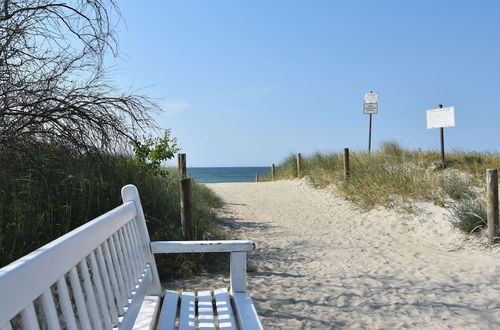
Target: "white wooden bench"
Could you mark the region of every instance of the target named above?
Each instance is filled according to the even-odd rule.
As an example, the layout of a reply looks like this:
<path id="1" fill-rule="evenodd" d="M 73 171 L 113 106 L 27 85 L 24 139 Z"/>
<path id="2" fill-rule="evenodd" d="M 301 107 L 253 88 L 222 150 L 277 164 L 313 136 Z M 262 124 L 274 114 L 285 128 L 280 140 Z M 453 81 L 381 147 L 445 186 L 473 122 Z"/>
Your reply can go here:
<path id="1" fill-rule="evenodd" d="M 151 242 L 148 233 L 138 192 L 135 186 L 127 185 L 122 190 L 123 204 L 33 252 L 0 269 L 0 329 L 110 329 L 114 328 L 125 329 L 216 329 L 263 329 L 250 297 L 246 290 L 246 252 L 255 248 L 252 241 L 168 241 Z M 230 252 L 230 291 L 224 288 L 213 291 L 187 292 L 166 291 L 163 296 L 154 257 L 154 253 L 190 253 L 195 252 Z"/>

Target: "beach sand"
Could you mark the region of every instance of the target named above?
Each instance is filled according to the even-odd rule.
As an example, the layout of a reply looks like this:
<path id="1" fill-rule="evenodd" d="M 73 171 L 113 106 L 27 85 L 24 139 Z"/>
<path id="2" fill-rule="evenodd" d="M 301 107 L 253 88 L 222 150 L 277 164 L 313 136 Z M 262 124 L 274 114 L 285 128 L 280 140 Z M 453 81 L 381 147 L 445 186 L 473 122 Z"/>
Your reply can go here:
<path id="1" fill-rule="evenodd" d="M 430 203 L 416 203 L 417 213 L 412 215 L 381 208 L 367 212 L 357 209 L 349 202 L 334 196 L 330 191 L 310 188 L 305 182 L 296 180 L 262 183 L 229 183 L 207 184 L 227 202 L 222 215 L 225 224 L 239 239 L 251 239 L 256 242 L 257 250 L 249 253 L 248 286 L 265 329 L 303 329 L 318 328 L 393 329 L 408 328 L 431 329 L 500 329 L 500 256 L 498 248 L 491 250 L 472 240 L 463 245 L 465 236 L 452 228 L 447 219 L 447 211 Z M 227 277 L 217 276 L 215 280 L 204 277 L 177 283 L 179 287 L 196 287 L 202 283 L 218 287 L 229 284 Z"/>

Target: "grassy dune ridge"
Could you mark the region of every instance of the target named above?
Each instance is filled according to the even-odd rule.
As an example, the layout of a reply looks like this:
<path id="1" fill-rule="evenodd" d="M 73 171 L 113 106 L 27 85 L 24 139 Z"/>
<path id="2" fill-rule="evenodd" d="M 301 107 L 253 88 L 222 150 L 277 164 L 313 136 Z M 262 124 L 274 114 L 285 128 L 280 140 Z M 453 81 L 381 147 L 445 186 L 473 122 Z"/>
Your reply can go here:
<path id="1" fill-rule="evenodd" d="M 452 222 L 463 231 L 469 232 L 483 225 L 485 220 L 484 202 L 485 174 L 486 168 L 500 168 L 500 155 L 495 153 L 483 153 L 455 151 L 446 154 L 446 161 L 449 166 L 444 170 L 437 170 L 431 165 L 439 160 L 439 153 L 435 151 L 404 150 L 397 142 L 385 142 L 380 145 L 380 149 L 370 154 L 366 152 L 350 152 L 350 176 L 348 181 L 344 179 L 343 153 L 316 153 L 302 158 L 301 175 L 306 176 L 312 185 L 316 187 L 334 186 L 336 191 L 346 199 L 365 209 L 381 206 L 391 207 L 404 205 L 408 202 L 415 200 L 433 201 L 437 205 L 449 207 L 453 215 Z M 290 179 L 297 177 L 295 156 L 290 154 L 276 169 L 276 179 Z M 270 173 L 261 179 L 270 181 Z"/>
<path id="2" fill-rule="evenodd" d="M 174 170 L 165 178 L 147 172 L 127 155 L 83 155 L 50 145 L 36 146 L 28 152 L 36 162 L 29 162 L 24 156 L 18 159 L 5 155 L 1 156 L 0 180 L 0 266 L 5 265 L 45 244 L 120 204 L 121 200 L 120 191 L 122 186 L 131 183 L 138 187 L 150 234 L 152 240 L 182 240 L 182 233 L 180 224 L 179 187 L 177 174 Z M 211 239 L 221 237 L 216 225 L 217 218 L 213 209 L 222 206 L 222 201 L 204 185 L 193 184 L 193 214 L 195 221 L 195 239 Z M 198 255 L 177 255 L 166 257 L 162 257 L 157 260 L 168 276 L 189 275 L 202 270 L 202 257 Z"/>

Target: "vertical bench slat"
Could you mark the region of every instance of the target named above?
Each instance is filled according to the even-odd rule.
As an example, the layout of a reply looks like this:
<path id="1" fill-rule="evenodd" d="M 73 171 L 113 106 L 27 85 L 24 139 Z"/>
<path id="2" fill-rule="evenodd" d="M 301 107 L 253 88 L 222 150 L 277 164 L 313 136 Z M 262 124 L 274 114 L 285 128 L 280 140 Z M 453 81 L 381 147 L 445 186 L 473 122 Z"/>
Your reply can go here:
<path id="1" fill-rule="evenodd" d="M 195 329 L 195 294 L 192 292 L 183 292 L 182 295 L 181 302 L 179 326 L 179 330 L 188 330 Z"/>
<path id="2" fill-rule="evenodd" d="M 212 296 L 210 291 L 198 291 L 198 302 L 197 307 L 198 311 L 197 316 L 198 314 L 198 329 L 215 329 L 215 321 L 213 309 L 213 301 Z"/>
<path id="3" fill-rule="evenodd" d="M 230 300 L 227 289 L 216 289 L 214 292 L 218 322 L 218 327 L 225 330 L 236 330 L 236 324 L 234 316 L 232 309 Z"/>
<path id="4" fill-rule="evenodd" d="M 72 330 L 77 330 L 76 320 L 75 319 L 73 310 L 66 281 L 64 277 L 63 277 L 57 281 L 57 289 L 59 300 L 59 304 L 61 308 L 63 315 L 64 320 L 66 323 L 65 328 Z"/>
<path id="5" fill-rule="evenodd" d="M 123 295 L 121 294 L 120 287 L 118 284 L 117 273 L 113 264 L 110 251 L 107 240 L 103 244 L 104 254 L 105 260 L 105 264 L 107 267 L 109 276 L 111 280 L 113 291 L 117 306 L 118 310 L 118 316 L 123 315 L 124 311 Z M 99 248 L 98 253 L 99 255 Z"/>
<path id="6" fill-rule="evenodd" d="M 129 259 L 129 263 L 131 271 L 131 275 L 134 284 L 137 283 L 138 279 L 137 273 L 138 267 L 133 253 L 133 249 L 127 229 L 128 222 L 126 225 L 122 227 L 122 232 L 123 240 Z"/>
<path id="7" fill-rule="evenodd" d="M 134 225 L 132 220 L 131 222 L 127 223 L 127 229 L 130 240 L 130 244 L 132 247 L 132 253 L 134 256 L 135 262 L 137 266 L 137 272 L 136 277 L 142 273 L 142 268 L 143 270 L 142 264 L 143 260 L 140 255 L 139 253 L 141 248 L 134 235 L 133 231 Z"/>
<path id="8" fill-rule="evenodd" d="M 111 315 L 110 307 L 107 302 L 106 299 L 103 286 L 103 281 L 97 263 L 94 250 L 89 256 L 91 266 L 93 282 L 94 282 L 96 288 L 98 301 L 99 303 L 101 312 L 103 316 L 104 322 L 104 328 L 109 330 L 112 326 Z"/>
<path id="9" fill-rule="evenodd" d="M 90 329 L 91 327 L 87 309 L 78 275 L 76 267 L 74 267 L 69 271 L 70 286 L 71 286 L 75 302 L 77 309 L 77 313 L 80 323 L 81 327 L 84 329 Z"/>
<path id="10" fill-rule="evenodd" d="M 32 302 L 26 308 L 22 310 L 21 315 L 23 328 L 27 330 L 40 330 L 34 307 Z"/>
<path id="11" fill-rule="evenodd" d="M 119 248 L 121 252 L 123 263 L 125 268 L 128 281 L 128 285 L 127 287 L 130 291 L 130 296 L 132 293 L 132 291 L 135 286 L 136 279 L 134 278 L 133 274 L 133 270 L 131 266 L 131 263 L 132 259 L 130 258 L 129 251 L 125 242 L 123 234 L 123 227 L 118 231 L 116 236 Z"/>
<path id="12" fill-rule="evenodd" d="M 111 259 L 113 263 L 115 273 L 119 289 L 120 289 L 121 298 L 120 303 L 119 301 L 120 306 L 126 306 L 128 302 L 127 294 L 126 292 L 124 279 L 118 259 L 115 246 L 112 237 L 111 237 L 107 240 L 107 244 L 109 244 L 109 248 L 111 255 Z"/>
<path id="13" fill-rule="evenodd" d="M 60 328 L 59 320 L 58 319 L 56 307 L 52 295 L 51 288 L 50 288 L 41 295 L 41 303 L 44 314 L 47 324 L 48 328 L 52 330 L 59 330 Z"/>
<path id="14" fill-rule="evenodd" d="M 118 291 L 116 282 L 113 284 L 110 278 L 111 277 L 108 273 L 101 246 L 97 247 L 97 258 L 99 269 L 103 279 L 105 292 L 107 299 L 108 304 L 111 315 L 113 327 L 118 325 L 118 310 L 117 306 L 118 296 L 114 297 L 116 296 L 112 293 Z"/>
<path id="15" fill-rule="evenodd" d="M 113 242 L 118 262 L 119 263 L 123 281 L 126 297 L 129 298 L 131 297 L 131 290 L 132 284 L 131 286 L 130 280 L 128 276 L 129 274 L 127 269 L 126 266 L 121 245 L 119 241 L 118 234 L 116 233 L 110 238 L 112 242 Z"/>
<path id="16" fill-rule="evenodd" d="M 101 319 L 100 316 L 96 298 L 94 292 L 94 291 L 90 277 L 89 271 L 86 258 L 84 258 L 80 263 L 80 269 L 83 279 L 83 288 L 85 292 L 86 296 L 87 305 L 91 320 L 93 325 L 93 329 L 100 330 L 102 329 Z"/>
<path id="17" fill-rule="evenodd" d="M 177 311 L 177 307 L 179 299 L 179 295 L 177 291 L 166 290 L 161 310 L 160 317 L 158 323 L 158 329 L 167 330 L 173 330 L 175 325 Z"/>
<path id="18" fill-rule="evenodd" d="M 129 223 L 131 223 L 131 227 L 133 236 L 133 239 L 137 246 L 138 250 L 138 254 L 140 258 L 141 271 L 143 270 L 145 262 L 146 262 L 145 259 L 140 242 L 140 237 L 138 232 L 137 223 L 137 218 L 135 218 Z"/>

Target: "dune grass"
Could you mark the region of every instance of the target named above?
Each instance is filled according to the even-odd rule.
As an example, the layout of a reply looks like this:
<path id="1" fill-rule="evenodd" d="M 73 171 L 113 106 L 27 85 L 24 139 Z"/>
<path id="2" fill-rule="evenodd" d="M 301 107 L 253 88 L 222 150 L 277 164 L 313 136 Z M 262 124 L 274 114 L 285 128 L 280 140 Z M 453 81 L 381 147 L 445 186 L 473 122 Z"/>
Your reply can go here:
<path id="1" fill-rule="evenodd" d="M 433 168 L 432 164 L 439 161 L 439 152 L 435 151 L 404 150 L 398 143 L 391 141 L 381 143 L 379 150 L 370 153 L 359 151 L 350 153 L 350 178 L 345 181 L 343 165 L 343 153 L 316 153 L 302 158 L 301 172 L 314 187 L 323 187 L 334 186 L 336 191 L 348 200 L 352 201 L 361 208 L 368 209 L 378 206 L 392 207 L 410 201 L 419 200 L 432 201 L 441 206 L 453 206 L 456 211 L 452 213 L 457 220 L 459 213 L 467 212 L 468 206 L 475 205 L 474 209 L 469 211 L 477 215 L 478 192 L 484 191 L 485 169 L 490 168 L 500 168 L 500 155 L 493 153 L 483 153 L 455 151 L 446 154 L 448 167 L 443 170 L 437 170 Z M 289 155 L 276 169 L 276 179 L 291 179 L 297 177 L 295 155 Z M 451 221 L 459 228 L 465 231 L 469 226 L 462 226 L 460 221 Z M 481 222 L 475 222 L 470 219 L 464 221 L 472 222 L 474 226 L 481 226 Z M 270 180 L 270 174 L 262 177 L 263 181 Z"/>
<path id="2" fill-rule="evenodd" d="M 35 146 L 28 152 L 34 161 L 27 161 L 26 157 L 17 158 L 4 155 L 0 158 L 0 266 L 5 265 L 107 211 L 121 204 L 120 190 L 122 186 L 131 183 L 138 187 L 150 235 L 152 240 L 182 240 L 182 233 L 180 223 L 179 186 L 176 170 L 164 177 L 145 172 L 129 156 L 115 155 L 80 154 L 50 145 Z M 216 225 L 217 219 L 213 209 L 222 205 L 222 201 L 205 186 L 194 183 L 193 192 L 195 229 L 195 239 L 211 239 L 222 237 Z M 176 255 L 157 259 L 166 276 L 184 276 L 203 270 L 202 255 Z"/>

